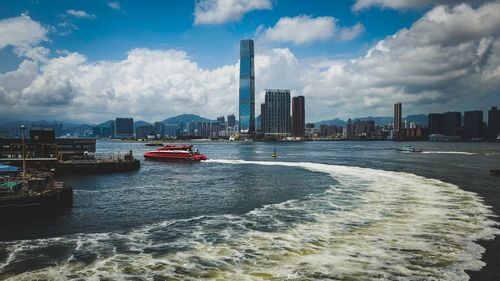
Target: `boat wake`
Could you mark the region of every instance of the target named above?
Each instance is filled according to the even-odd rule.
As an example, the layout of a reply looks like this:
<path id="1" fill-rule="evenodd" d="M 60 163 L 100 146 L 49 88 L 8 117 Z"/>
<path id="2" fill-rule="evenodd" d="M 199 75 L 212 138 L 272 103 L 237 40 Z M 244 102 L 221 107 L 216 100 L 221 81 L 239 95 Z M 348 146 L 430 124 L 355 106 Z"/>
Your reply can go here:
<path id="1" fill-rule="evenodd" d="M 0 244 L 7 251 L 4 255 L 0 252 L 0 278 L 23 279 L 51 279 L 58 276 L 77 279 L 131 279 L 139 277 L 150 279 L 172 278 L 194 280 L 204 278 L 218 278 L 226 280 L 255 279 L 316 279 L 367 280 L 380 279 L 399 280 L 403 279 L 422 280 L 469 280 L 465 270 L 478 270 L 485 265 L 480 259 L 484 249 L 474 241 L 491 238 L 499 234 L 491 212 L 476 194 L 464 191 L 455 185 L 411 174 L 355 167 L 299 162 L 279 162 L 228 160 L 208 160 L 204 165 L 258 165 L 296 167 L 327 174 L 336 180 L 326 192 L 263 207 L 241 215 L 227 215 L 205 216 L 182 220 L 173 220 L 147 226 L 125 233 L 84 234 L 48 239 L 7 242 Z M 32 263 L 37 259 L 42 265 L 35 271 L 18 274 L 17 270 L 25 259 Z M 51 262 L 43 262 L 55 247 L 63 253 L 51 257 Z"/>
<path id="2" fill-rule="evenodd" d="M 421 153 L 428 154 L 450 154 L 467 155 L 478 155 L 479 153 L 468 152 L 456 151 L 424 151 Z"/>

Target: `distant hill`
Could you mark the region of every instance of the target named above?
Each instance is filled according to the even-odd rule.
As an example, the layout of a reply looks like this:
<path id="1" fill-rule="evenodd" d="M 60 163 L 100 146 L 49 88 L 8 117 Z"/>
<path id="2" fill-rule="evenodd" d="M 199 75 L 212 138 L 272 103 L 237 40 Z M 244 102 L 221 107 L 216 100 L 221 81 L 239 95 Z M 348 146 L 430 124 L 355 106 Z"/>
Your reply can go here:
<path id="1" fill-rule="evenodd" d="M 180 115 L 168 118 L 162 121 L 162 123 L 167 124 L 177 124 L 181 122 L 196 122 L 201 121 L 199 122 L 208 121 L 212 121 L 209 119 L 205 118 L 198 115 L 192 114 L 182 114 Z"/>
<path id="2" fill-rule="evenodd" d="M 153 124 L 144 121 L 138 120 L 140 121 L 135 121 L 133 125 L 134 129 L 134 131 L 137 127 L 147 125 L 151 125 Z"/>
<path id="3" fill-rule="evenodd" d="M 104 127 L 111 128 L 111 126 L 114 121 L 115 120 L 110 120 L 106 121 L 102 123 L 95 125 L 98 127 Z"/>
<path id="4" fill-rule="evenodd" d="M 331 120 L 326 120 L 320 121 L 315 123 L 315 127 L 317 127 L 317 128 L 321 125 L 325 124 L 330 125 L 340 126 L 345 127 L 347 123 L 346 121 L 338 119 L 333 119 Z"/>

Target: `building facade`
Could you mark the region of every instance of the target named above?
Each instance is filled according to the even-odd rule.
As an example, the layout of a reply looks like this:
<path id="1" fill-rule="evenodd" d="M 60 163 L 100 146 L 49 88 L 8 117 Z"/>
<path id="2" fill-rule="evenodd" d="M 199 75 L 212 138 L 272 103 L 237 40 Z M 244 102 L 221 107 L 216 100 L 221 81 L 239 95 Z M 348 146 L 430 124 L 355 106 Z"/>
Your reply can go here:
<path id="1" fill-rule="evenodd" d="M 290 90 L 272 89 L 266 89 L 265 102 L 263 111 L 265 115 L 264 125 L 265 129 L 264 134 L 284 135 L 290 135 L 291 131 L 290 104 Z"/>
<path id="2" fill-rule="evenodd" d="M 401 131 L 402 127 L 402 105 L 399 101 L 398 103 L 394 104 L 394 131 L 398 132 Z"/>
<path id="3" fill-rule="evenodd" d="M 431 113 L 429 114 L 428 115 L 428 131 L 429 135 L 436 134 L 444 134 L 444 118 L 443 114 L 437 113 Z"/>
<path id="4" fill-rule="evenodd" d="M 135 130 L 136 139 L 137 138 L 145 139 L 148 138 L 148 135 L 156 135 L 155 130 L 155 126 L 151 125 L 141 125 L 143 126 L 138 126 Z"/>
<path id="5" fill-rule="evenodd" d="M 488 131 L 487 138 L 490 140 L 495 140 L 500 133 L 500 110 L 496 107 L 492 107 L 490 111 L 489 109 L 488 116 Z"/>
<path id="6" fill-rule="evenodd" d="M 459 112 L 447 112 L 443 114 L 444 122 L 444 135 L 447 136 L 457 136 L 461 135 L 461 113 Z"/>
<path id="7" fill-rule="evenodd" d="M 292 98 L 292 135 L 298 137 L 303 137 L 305 133 L 305 100 L 304 96 L 298 96 Z"/>
<path id="8" fill-rule="evenodd" d="M 133 118 L 116 118 L 115 123 L 115 132 L 114 137 L 119 138 L 133 138 L 134 134 Z"/>
<path id="9" fill-rule="evenodd" d="M 483 112 L 479 110 L 474 110 L 476 111 L 468 111 L 464 112 L 464 120 L 463 139 L 468 140 L 476 139 L 480 139 L 482 137 L 483 129 Z"/>
<path id="10" fill-rule="evenodd" d="M 240 45 L 240 64 L 239 99 L 239 132 L 245 134 L 253 134 L 255 131 L 255 84 L 254 61 L 254 44 L 253 40 L 241 40 Z"/>
<path id="11" fill-rule="evenodd" d="M 236 125 L 236 119 L 234 114 L 232 114 L 227 116 L 227 127 L 234 128 Z"/>

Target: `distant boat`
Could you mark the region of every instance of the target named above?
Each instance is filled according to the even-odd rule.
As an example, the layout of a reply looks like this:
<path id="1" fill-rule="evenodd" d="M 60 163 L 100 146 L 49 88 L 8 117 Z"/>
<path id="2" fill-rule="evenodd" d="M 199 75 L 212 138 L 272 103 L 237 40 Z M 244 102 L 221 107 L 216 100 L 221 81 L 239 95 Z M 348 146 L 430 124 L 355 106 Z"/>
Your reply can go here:
<path id="1" fill-rule="evenodd" d="M 398 152 L 407 153 L 419 153 L 424 151 L 417 149 L 410 145 L 406 145 L 401 148 L 397 149 Z"/>
<path id="2" fill-rule="evenodd" d="M 494 169 L 490 170 L 491 174 L 495 175 L 500 176 L 500 169 Z"/>
<path id="3" fill-rule="evenodd" d="M 274 149 L 272 156 L 274 158 L 278 157 L 277 156 L 276 149 Z"/>

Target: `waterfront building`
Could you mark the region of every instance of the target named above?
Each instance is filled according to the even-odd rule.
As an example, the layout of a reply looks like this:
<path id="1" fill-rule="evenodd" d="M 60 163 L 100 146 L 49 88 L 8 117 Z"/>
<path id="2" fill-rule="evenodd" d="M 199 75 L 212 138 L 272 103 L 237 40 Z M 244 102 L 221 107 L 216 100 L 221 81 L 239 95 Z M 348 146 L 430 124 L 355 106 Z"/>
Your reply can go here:
<path id="1" fill-rule="evenodd" d="M 353 129 L 353 124 L 351 119 L 349 117 L 346 127 L 346 135 L 347 139 L 352 139 L 354 138 Z"/>
<path id="2" fill-rule="evenodd" d="M 267 118 L 266 109 L 266 103 L 262 103 L 261 106 L 261 116 L 260 114 L 261 123 L 260 121 L 261 127 L 261 133 L 265 133 L 266 131 Z"/>
<path id="3" fill-rule="evenodd" d="M 444 135 L 447 136 L 459 136 L 461 131 L 461 113 L 459 112 L 447 112 L 443 114 L 444 124 Z"/>
<path id="4" fill-rule="evenodd" d="M 443 114 L 439 113 L 431 113 L 429 114 L 428 115 L 428 131 L 430 135 L 435 134 L 444 134 L 444 118 Z"/>
<path id="5" fill-rule="evenodd" d="M 225 117 L 223 116 L 221 116 L 217 118 L 217 121 L 220 122 L 221 125 L 225 125 L 226 124 Z"/>
<path id="6" fill-rule="evenodd" d="M 116 118 L 115 123 L 115 131 L 114 136 L 117 138 L 133 138 L 134 134 L 133 118 Z"/>
<path id="7" fill-rule="evenodd" d="M 234 129 L 236 125 L 236 119 L 234 114 L 232 114 L 227 116 L 227 127 L 233 128 Z"/>
<path id="8" fill-rule="evenodd" d="M 306 129 L 309 129 L 307 128 L 312 129 L 310 128 L 314 129 L 315 128 L 315 124 L 313 123 L 307 123 L 305 126 Z"/>
<path id="9" fill-rule="evenodd" d="M 239 108 L 239 127 L 240 133 L 247 134 L 253 134 L 255 131 L 255 84 L 254 61 L 254 44 L 253 40 L 241 40 L 240 45 L 240 63 Z"/>
<path id="10" fill-rule="evenodd" d="M 401 131 L 402 127 L 401 128 L 402 120 L 402 105 L 399 101 L 398 103 L 394 104 L 394 120 L 393 118 L 394 126 L 394 131 L 398 132 Z"/>
<path id="11" fill-rule="evenodd" d="M 464 124 L 463 137 L 465 140 L 480 139 L 482 135 L 483 121 L 483 112 L 479 110 L 474 110 L 476 111 L 468 111 L 464 112 Z"/>
<path id="12" fill-rule="evenodd" d="M 266 116 L 265 125 L 265 134 L 290 135 L 291 131 L 290 118 L 290 90 L 274 89 L 266 89 L 265 100 L 265 109 L 264 111 Z"/>
<path id="13" fill-rule="evenodd" d="M 335 138 L 339 137 L 343 135 L 343 128 L 340 126 L 325 124 L 321 124 L 320 127 L 320 137 L 325 138 Z"/>
<path id="14" fill-rule="evenodd" d="M 25 137 L 26 158 L 59 158 L 64 160 L 74 156 L 82 156 L 87 152 L 96 152 L 96 140 L 92 138 L 56 138 L 53 128 L 37 128 L 33 127 L 29 132 L 29 135 Z M 22 138 L 0 138 L 0 158 L 6 158 L 11 159 L 13 158 L 22 159 Z"/>
<path id="15" fill-rule="evenodd" d="M 177 136 L 178 135 L 179 125 L 175 124 L 165 124 L 164 129 L 165 127 L 165 137 L 172 138 Z"/>
<path id="16" fill-rule="evenodd" d="M 155 133 L 155 126 L 151 125 L 141 125 L 143 126 L 138 126 L 135 130 L 135 134 L 136 138 L 144 139 L 148 138 L 148 135 L 154 135 Z"/>
<path id="17" fill-rule="evenodd" d="M 94 137 L 99 138 L 107 138 L 112 137 L 112 132 L 110 127 L 104 127 L 98 126 L 92 128 L 92 133 Z"/>
<path id="18" fill-rule="evenodd" d="M 155 130 L 155 134 L 156 134 L 158 138 L 163 138 L 165 135 L 165 125 L 161 122 L 155 122 L 154 124 Z"/>
<path id="19" fill-rule="evenodd" d="M 305 100 L 304 96 L 298 96 L 292 98 L 292 135 L 298 137 L 303 137 L 305 133 Z"/>
<path id="20" fill-rule="evenodd" d="M 495 140 L 500 133 L 500 110 L 496 107 L 492 107 L 490 111 L 489 109 L 488 116 L 488 132 L 487 136 L 489 140 Z"/>
<path id="21" fill-rule="evenodd" d="M 375 130 L 375 122 L 372 120 L 355 120 L 352 125 L 353 135 L 354 138 L 361 139 L 371 138 L 374 134 Z"/>

